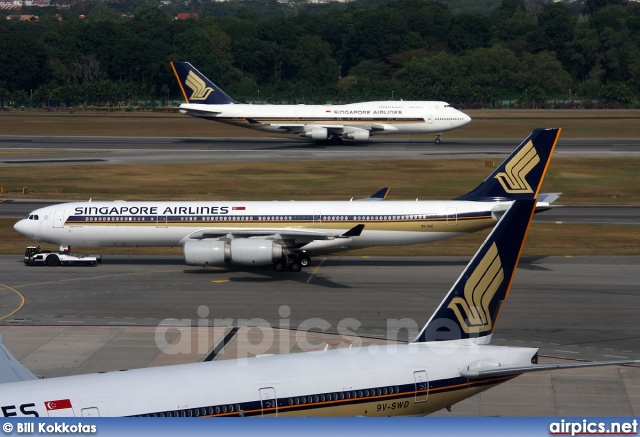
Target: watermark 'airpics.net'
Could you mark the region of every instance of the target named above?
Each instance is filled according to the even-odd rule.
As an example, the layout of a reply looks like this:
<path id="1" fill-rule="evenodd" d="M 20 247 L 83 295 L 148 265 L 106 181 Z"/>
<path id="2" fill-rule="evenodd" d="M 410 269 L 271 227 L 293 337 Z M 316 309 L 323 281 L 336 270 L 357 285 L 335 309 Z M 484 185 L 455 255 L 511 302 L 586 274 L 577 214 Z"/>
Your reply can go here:
<path id="1" fill-rule="evenodd" d="M 335 348 L 335 344 L 329 344 L 323 333 L 341 336 L 343 340 L 337 349 L 342 353 L 350 354 L 364 348 L 372 355 L 380 353 L 381 345 L 377 344 L 364 345 L 363 338 L 356 332 L 363 324 L 355 318 L 343 318 L 335 326 L 323 318 L 310 318 L 296 324 L 292 323 L 290 306 L 281 305 L 278 313 L 280 317 L 275 327 L 263 318 L 240 319 L 211 317 L 209 307 L 202 305 L 197 308 L 197 316 L 196 320 L 188 318 L 182 319 L 169 318 L 162 321 L 155 330 L 155 340 L 158 347 L 163 353 L 171 355 L 196 353 L 203 355 L 212 353 L 210 337 L 213 328 L 226 328 L 235 327 L 244 328 L 232 332 L 235 341 L 243 347 L 237 348 L 237 359 L 243 359 L 253 356 L 271 353 L 286 354 L 295 349 L 306 352 L 321 352 L 328 348 Z M 414 339 L 422 327 L 413 319 L 386 319 L 386 331 L 381 337 L 389 342 L 384 345 L 385 354 L 394 353 L 398 344 L 404 343 L 404 339 Z M 443 340 L 458 339 L 460 334 L 457 326 L 446 323 L 446 329 L 442 331 Z M 225 336 L 218 341 L 217 353 L 223 353 Z M 441 352 L 450 353 L 453 349 Z"/>

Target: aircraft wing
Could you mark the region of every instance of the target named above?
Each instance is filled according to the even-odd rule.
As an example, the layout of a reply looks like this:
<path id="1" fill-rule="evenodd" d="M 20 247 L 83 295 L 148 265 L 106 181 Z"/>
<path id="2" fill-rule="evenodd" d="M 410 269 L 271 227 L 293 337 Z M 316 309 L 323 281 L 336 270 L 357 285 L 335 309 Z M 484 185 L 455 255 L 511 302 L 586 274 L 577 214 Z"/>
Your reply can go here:
<path id="1" fill-rule="evenodd" d="M 314 128 L 325 128 L 329 131 L 333 133 L 339 134 L 343 133 L 345 125 L 339 124 L 292 124 L 270 123 L 264 123 L 273 127 L 287 131 L 293 133 L 299 133 L 301 134 Z"/>
<path id="2" fill-rule="evenodd" d="M 237 238 L 258 237 L 272 237 L 280 239 L 294 238 L 298 239 L 302 238 L 309 241 L 316 240 L 330 240 L 340 238 L 346 238 L 359 236 L 364 228 L 364 224 L 359 224 L 346 232 L 339 234 L 334 231 L 316 229 L 294 228 L 274 228 L 248 229 L 230 228 L 226 229 L 222 228 L 200 230 L 190 235 L 190 239 L 201 239 L 231 237 Z"/>
<path id="3" fill-rule="evenodd" d="M 0 384 L 5 383 L 15 382 L 38 379 L 37 377 L 19 362 L 7 349 L 2 342 L 4 336 L 0 334 Z"/>
<path id="4" fill-rule="evenodd" d="M 464 370 L 460 372 L 461 376 L 471 380 L 489 377 L 500 376 L 518 375 L 531 372 L 540 371 L 564 369 L 568 368 L 591 367 L 614 365 L 635 364 L 640 364 L 640 360 L 625 360 L 623 361 L 584 362 L 576 363 L 567 363 L 536 365 L 536 364 L 521 366 L 513 366 L 477 368 Z"/>

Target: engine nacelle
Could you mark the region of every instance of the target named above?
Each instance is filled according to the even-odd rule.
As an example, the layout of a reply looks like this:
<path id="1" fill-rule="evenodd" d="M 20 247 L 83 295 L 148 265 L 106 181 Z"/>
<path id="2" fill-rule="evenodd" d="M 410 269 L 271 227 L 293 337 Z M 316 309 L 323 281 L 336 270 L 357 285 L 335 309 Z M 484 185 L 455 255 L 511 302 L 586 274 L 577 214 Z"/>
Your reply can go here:
<path id="1" fill-rule="evenodd" d="M 358 141 L 365 141 L 369 140 L 370 134 L 371 133 L 367 130 L 361 129 L 345 133 L 343 136 L 344 138 L 353 140 Z"/>
<path id="2" fill-rule="evenodd" d="M 328 137 L 328 130 L 325 128 L 319 127 L 318 128 L 314 128 L 310 131 L 306 131 L 300 136 L 304 137 L 309 138 L 316 140 L 326 140 Z"/>
<path id="3" fill-rule="evenodd" d="M 186 264 L 197 266 L 224 265 L 229 258 L 230 258 L 229 247 L 224 241 L 203 239 L 205 240 L 189 240 L 185 242 L 183 249 Z"/>
<path id="4" fill-rule="evenodd" d="M 186 264 L 197 266 L 209 266 L 229 264 L 250 265 L 268 265 L 283 258 L 286 249 L 270 240 L 241 238 L 231 240 L 229 243 L 218 240 L 189 240 L 185 242 L 183 250 Z"/>
<path id="5" fill-rule="evenodd" d="M 234 239 L 230 241 L 230 249 L 231 257 L 230 261 L 232 264 L 249 265 L 268 265 L 282 258 L 284 252 L 282 246 L 277 244 L 270 240 L 260 239 L 246 239 Z"/>

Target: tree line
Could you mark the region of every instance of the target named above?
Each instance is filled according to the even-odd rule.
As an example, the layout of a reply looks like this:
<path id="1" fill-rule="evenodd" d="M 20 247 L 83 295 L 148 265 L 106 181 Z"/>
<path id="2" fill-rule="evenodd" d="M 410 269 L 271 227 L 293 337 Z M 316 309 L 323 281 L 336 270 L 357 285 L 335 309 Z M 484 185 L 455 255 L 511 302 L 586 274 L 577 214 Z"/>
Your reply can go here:
<path id="1" fill-rule="evenodd" d="M 238 101 L 317 103 L 401 99 L 421 100 L 440 99 L 464 107 L 472 105 L 496 107 L 505 104 L 541 107 L 554 100 L 559 105 L 595 101 L 612 106 L 635 107 L 640 99 L 640 4 L 619 0 L 587 0 L 580 5 L 528 0 L 504 0 L 490 13 L 452 13 L 446 4 L 431 0 L 361 0 L 347 4 L 314 5 L 293 1 L 283 5 L 273 0 L 238 0 L 223 2 L 192 0 L 188 6 L 162 6 L 140 0 L 100 1 L 87 0 L 62 11 L 54 8 L 24 8 L 39 13 L 39 21 L 0 20 L 0 105 L 68 106 L 85 105 L 127 105 L 146 100 L 162 104 L 183 98 L 168 62 L 172 60 L 187 60 Z M 198 12 L 200 19 L 172 20 L 176 11 Z"/>

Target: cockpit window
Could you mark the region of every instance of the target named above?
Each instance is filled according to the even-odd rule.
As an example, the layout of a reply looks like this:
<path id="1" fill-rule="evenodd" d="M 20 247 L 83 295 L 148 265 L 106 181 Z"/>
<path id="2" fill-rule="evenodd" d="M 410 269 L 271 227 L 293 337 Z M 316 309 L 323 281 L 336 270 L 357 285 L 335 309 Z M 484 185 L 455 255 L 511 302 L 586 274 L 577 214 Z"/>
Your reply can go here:
<path id="1" fill-rule="evenodd" d="M 39 215 L 35 215 L 31 214 L 26 217 L 25 218 L 29 220 L 39 220 Z"/>

